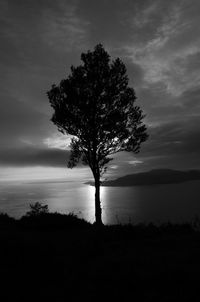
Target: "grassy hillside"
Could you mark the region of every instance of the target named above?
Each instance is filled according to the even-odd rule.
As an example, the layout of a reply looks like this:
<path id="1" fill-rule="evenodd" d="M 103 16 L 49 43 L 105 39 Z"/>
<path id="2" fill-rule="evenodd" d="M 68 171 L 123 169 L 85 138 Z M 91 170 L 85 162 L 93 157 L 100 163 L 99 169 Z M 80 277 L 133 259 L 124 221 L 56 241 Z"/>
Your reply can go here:
<path id="1" fill-rule="evenodd" d="M 0 252 L 1 286 L 0 297 L 1 301 L 68 301 L 98 299 L 112 301 L 165 301 L 199 301 L 200 295 L 199 291 L 200 251 L 200 233 L 189 225 L 173 225 L 169 224 L 158 227 L 147 225 L 106 226 L 100 229 L 72 215 L 66 215 L 45 213 L 37 216 L 26 216 L 19 220 L 14 220 L 5 215 L 0 215 Z"/>

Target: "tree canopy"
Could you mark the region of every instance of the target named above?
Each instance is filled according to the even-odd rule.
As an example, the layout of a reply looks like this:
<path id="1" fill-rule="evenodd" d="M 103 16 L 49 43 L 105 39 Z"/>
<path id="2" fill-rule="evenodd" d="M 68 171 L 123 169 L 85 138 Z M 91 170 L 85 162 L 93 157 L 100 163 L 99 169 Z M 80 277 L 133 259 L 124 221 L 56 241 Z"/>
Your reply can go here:
<path id="1" fill-rule="evenodd" d="M 72 168 L 78 163 L 80 159 L 91 168 L 95 179 L 96 195 L 100 185 L 100 177 L 105 168 L 107 163 L 112 160 L 111 155 L 121 151 L 126 151 L 135 153 L 139 152 L 141 143 L 147 139 L 146 127 L 142 121 L 144 116 L 139 106 L 135 105 L 136 97 L 134 89 L 128 86 L 128 79 L 126 67 L 120 59 L 111 60 L 110 56 L 100 43 L 93 50 L 81 54 L 82 64 L 77 67 L 71 66 L 71 72 L 67 78 L 62 80 L 59 85 L 52 85 L 51 89 L 48 93 L 49 100 L 54 112 L 52 117 L 52 121 L 63 134 L 68 134 L 73 136 L 71 143 L 71 155 L 68 163 L 68 167 Z"/>

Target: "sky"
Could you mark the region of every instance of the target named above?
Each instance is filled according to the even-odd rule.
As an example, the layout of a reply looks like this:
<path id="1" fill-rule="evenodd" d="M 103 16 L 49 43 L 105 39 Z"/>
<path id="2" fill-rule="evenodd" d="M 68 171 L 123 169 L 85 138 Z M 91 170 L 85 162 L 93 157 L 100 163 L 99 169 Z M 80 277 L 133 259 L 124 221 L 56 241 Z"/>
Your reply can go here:
<path id="1" fill-rule="evenodd" d="M 120 57 L 127 67 L 130 86 L 134 88 L 137 96 L 137 103 L 146 115 L 145 120 L 150 138 L 142 145 L 140 154 L 124 153 L 119 153 L 111 163 L 107 173 L 109 177 L 160 168 L 181 169 L 200 169 L 200 37 L 199 33 L 200 23 L 200 0 L 194 0 L 83 0 L 33 0 L 0 0 L 0 71 L 0 180 L 7 180 L 25 178 L 49 178 L 70 176 L 72 172 L 66 168 L 69 154 L 69 146 L 70 138 L 60 134 L 50 120 L 52 112 L 46 93 L 50 89 L 52 84 L 57 84 L 69 74 L 71 65 L 80 65 L 80 54 L 93 49 L 96 44 L 102 43 L 113 59 Z M 88 176 L 88 168 L 78 167 L 72 175 Z"/>

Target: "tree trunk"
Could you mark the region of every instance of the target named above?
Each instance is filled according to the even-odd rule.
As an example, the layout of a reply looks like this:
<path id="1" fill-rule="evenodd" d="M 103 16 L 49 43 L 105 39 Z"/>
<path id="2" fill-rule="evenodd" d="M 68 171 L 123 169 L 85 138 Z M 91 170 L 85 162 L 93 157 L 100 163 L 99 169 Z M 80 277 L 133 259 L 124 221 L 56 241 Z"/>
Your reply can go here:
<path id="1" fill-rule="evenodd" d="M 101 226 L 103 224 L 102 221 L 102 212 L 100 200 L 100 178 L 99 176 L 95 176 L 95 212 L 96 224 L 97 226 Z"/>

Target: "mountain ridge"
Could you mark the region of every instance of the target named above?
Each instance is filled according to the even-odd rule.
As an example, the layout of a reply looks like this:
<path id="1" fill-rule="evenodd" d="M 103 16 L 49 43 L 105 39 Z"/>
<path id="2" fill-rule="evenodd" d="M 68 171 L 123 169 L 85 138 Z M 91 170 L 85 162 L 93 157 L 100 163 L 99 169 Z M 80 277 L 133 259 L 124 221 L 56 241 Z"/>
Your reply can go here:
<path id="1" fill-rule="evenodd" d="M 149 171 L 145 172 L 130 174 L 117 178 L 113 180 L 107 181 L 102 182 L 102 186 L 131 186 L 146 185 L 167 184 L 179 183 L 189 181 L 196 180 L 200 180 L 200 170 L 184 170 L 184 171 L 169 169 L 154 169 Z M 94 182 L 87 182 L 86 184 L 94 185 Z"/>

